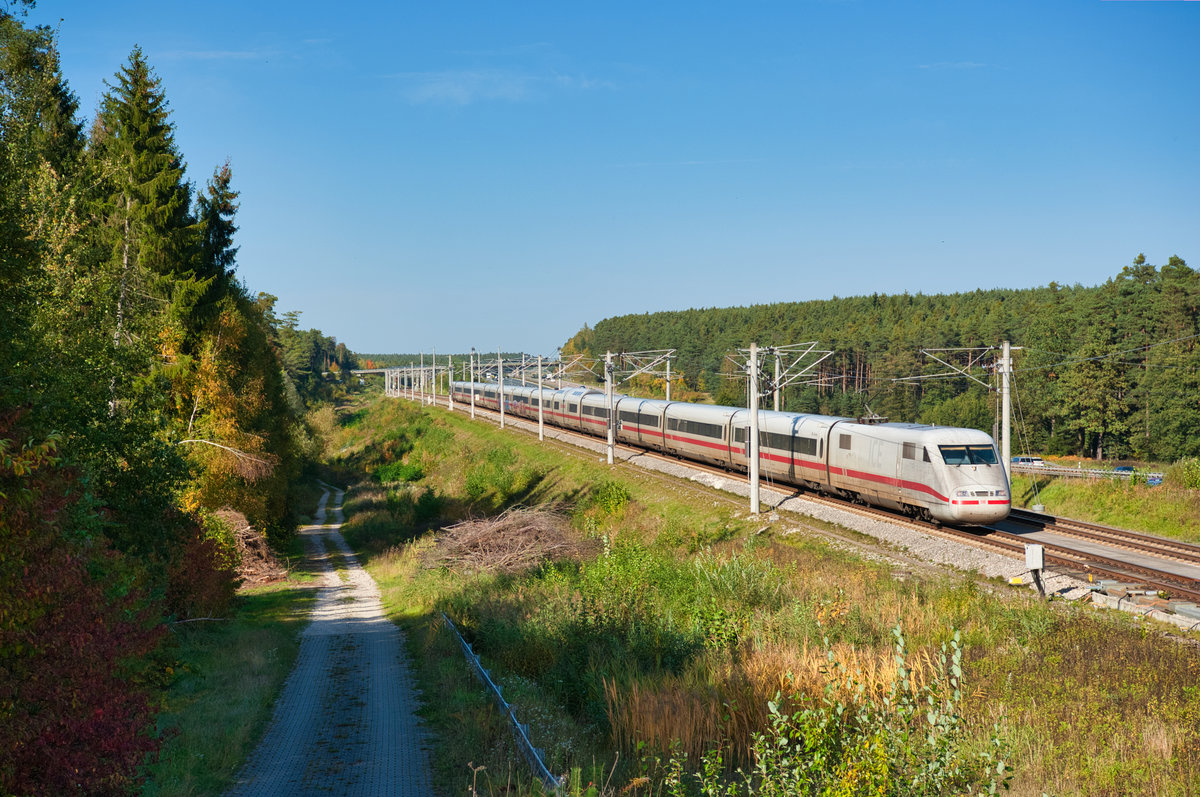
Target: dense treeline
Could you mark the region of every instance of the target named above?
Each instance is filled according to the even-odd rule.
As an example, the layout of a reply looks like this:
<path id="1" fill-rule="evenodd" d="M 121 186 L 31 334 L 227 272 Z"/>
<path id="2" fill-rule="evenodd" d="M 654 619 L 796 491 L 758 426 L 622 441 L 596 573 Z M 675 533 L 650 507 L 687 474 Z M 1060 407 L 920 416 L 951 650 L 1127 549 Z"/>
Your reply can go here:
<path id="1" fill-rule="evenodd" d="M 1099 287 L 1051 285 L 1029 290 L 992 290 L 950 295 L 864 296 L 829 300 L 617 316 L 583 329 L 563 346 L 564 353 L 628 352 L 677 348 L 676 368 L 693 388 L 711 393 L 719 403 L 745 405 L 745 384 L 726 355 L 754 341 L 766 346 L 818 341 L 818 349 L 834 351 L 815 371 L 816 383 L 787 389 L 785 409 L 853 416 L 871 411 L 900 420 L 967 426 L 993 432 L 997 402 L 995 392 L 965 378 L 930 378 L 913 382 L 895 381 L 916 375 L 934 376 L 948 371 L 921 350 L 999 346 L 1006 339 L 1023 349 L 1015 353 L 1015 450 L 1168 461 L 1200 454 L 1200 275 L 1177 256 L 1158 268 L 1139 255 L 1131 265 Z M 995 385 L 994 372 L 975 367 L 974 376 Z M 965 352 L 938 354 L 965 364 Z M 995 364 L 994 351 L 984 361 Z"/>
<path id="2" fill-rule="evenodd" d="M 138 47 L 107 85 L 95 118 L 85 129 L 75 96 L 62 78 L 54 34 L 0 8 L 0 478 L 0 694 L 0 793 L 122 793 L 137 785 L 137 767 L 156 746 L 153 712 L 166 670 L 159 648 L 165 621 L 220 614 L 228 609 L 235 585 L 233 535 L 212 518 L 215 508 L 234 507 L 278 540 L 295 528 L 288 494 L 314 444 L 301 418 L 304 402 L 330 393 L 326 373 L 354 366 L 346 348 L 313 330 L 299 331 L 294 313 L 276 317 L 273 296 L 251 296 L 235 277 L 237 193 L 229 163 L 218 166 L 201 189 L 187 179 L 163 87 Z"/>

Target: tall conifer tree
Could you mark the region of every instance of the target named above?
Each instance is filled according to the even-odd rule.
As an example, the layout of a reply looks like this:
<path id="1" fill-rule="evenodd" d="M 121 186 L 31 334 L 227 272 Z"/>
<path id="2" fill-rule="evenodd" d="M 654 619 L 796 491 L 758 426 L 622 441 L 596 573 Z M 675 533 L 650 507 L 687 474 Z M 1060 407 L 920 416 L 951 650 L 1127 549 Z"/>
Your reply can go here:
<path id="1" fill-rule="evenodd" d="M 191 187 L 184 181 L 185 165 L 176 146 L 166 98 L 160 82 L 137 46 L 105 95 L 91 136 L 94 162 L 100 187 L 99 210 L 105 221 L 107 260 L 117 276 L 113 343 L 119 346 L 167 323 L 175 328 L 177 343 L 159 354 L 172 357 L 192 321 L 191 312 L 206 290 L 209 282 L 194 273 L 197 229 L 190 212 Z M 173 312 L 164 320 L 152 307 L 141 313 L 133 297 L 146 295 L 168 302 Z"/>

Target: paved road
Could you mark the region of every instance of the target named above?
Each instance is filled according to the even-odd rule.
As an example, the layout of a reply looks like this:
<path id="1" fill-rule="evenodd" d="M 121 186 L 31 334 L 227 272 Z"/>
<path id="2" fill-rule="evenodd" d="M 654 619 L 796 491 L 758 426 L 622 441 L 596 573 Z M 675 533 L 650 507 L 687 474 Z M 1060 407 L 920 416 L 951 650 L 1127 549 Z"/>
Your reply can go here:
<path id="1" fill-rule="evenodd" d="M 321 497 L 315 525 L 301 529 L 310 560 L 324 579 L 310 624 L 304 632 L 296 666 L 285 684 L 266 735 L 239 774 L 230 797 L 306 797 L 310 795 L 388 795 L 420 797 L 432 794 L 425 740 L 415 713 L 417 705 L 401 631 L 386 619 L 375 582 L 360 566 L 340 535 L 342 491 L 337 490 L 333 499 L 333 523 L 324 525 L 328 491 Z M 343 555 L 331 562 L 329 546 Z"/>

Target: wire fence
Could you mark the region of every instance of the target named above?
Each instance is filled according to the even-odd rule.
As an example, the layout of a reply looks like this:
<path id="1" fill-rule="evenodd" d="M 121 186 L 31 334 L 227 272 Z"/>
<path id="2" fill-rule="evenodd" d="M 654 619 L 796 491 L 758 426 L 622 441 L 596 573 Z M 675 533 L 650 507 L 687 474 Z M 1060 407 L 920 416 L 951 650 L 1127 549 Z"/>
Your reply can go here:
<path id="1" fill-rule="evenodd" d="M 533 746 L 528 735 L 528 726 L 519 722 L 511 705 L 503 698 L 500 687 L 491 679 L 490 674 L 482 665 L 481 661 L 450 619 L 442 612 L 442 618 L 448 628 L 453 632 L 464 652 L 465 657 L 478 678 L 491 692 L 496 703 L 502 712 L 508 719 L 513 730 L 514 740 L 532 768 L 534 774 L 551 793 L 558 793 L 565 779 L 556 777 L 548 770 L 543 761 L 543 752 Z"/>

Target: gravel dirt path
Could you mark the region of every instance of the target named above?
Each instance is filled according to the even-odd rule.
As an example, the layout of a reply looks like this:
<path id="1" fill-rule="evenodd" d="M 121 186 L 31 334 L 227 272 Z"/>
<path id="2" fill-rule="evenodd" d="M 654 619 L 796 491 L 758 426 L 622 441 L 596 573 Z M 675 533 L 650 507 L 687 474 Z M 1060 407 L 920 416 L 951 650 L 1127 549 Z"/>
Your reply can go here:
<path id="1" fill-rule="evenodd" d="M 227 794 L 238 797 L 330 795 L 394 795 L 401 797 L 432 795 L 425 738 L 415 713 L 417 700 L 400 629 L 386 619 L 375 582 L 359 564 L 340 535 L 342 490 L 333 495 L 332 523 L 324 524 L 328 490 L 318 506 L 315 525 L 301 528 L 309 559 L 323 581 L 310 625 L 304 631 L 298 660 L 275 706 L 270 727 Z"/>

